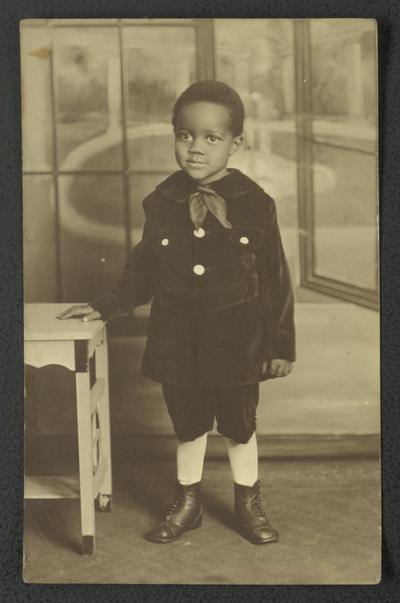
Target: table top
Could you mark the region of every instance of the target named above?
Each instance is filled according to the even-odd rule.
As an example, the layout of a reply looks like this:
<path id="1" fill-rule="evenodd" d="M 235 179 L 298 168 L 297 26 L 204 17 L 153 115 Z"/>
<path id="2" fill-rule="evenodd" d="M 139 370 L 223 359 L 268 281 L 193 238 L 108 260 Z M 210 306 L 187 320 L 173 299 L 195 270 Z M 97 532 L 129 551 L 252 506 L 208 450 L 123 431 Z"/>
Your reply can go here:
<path id="1" fill-rule="evenodd" d="M 24 306 L 24 337 L 25 341 L 36 341 L 40 340 L 44 341 L 57 340 L 89 340 L 95 337 L 104 327 L 104 321 L 98 319 L 90 322 L 82 322 L 82 318 L 57 319 L 56 316 L 76 303 L 26 303 Z"/>

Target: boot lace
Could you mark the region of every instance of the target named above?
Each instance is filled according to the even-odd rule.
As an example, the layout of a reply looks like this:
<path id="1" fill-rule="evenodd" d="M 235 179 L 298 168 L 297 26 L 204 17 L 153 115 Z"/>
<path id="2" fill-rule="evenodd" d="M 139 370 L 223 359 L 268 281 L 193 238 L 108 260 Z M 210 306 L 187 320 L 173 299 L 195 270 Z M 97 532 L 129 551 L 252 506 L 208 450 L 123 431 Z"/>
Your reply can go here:
<path id="1" fill-rule="evenodd" d="M 167 519 L 171 519 L 175 512 L 178 506 L 180 500 L 176 499 L 174 501 L 169 507 L 167 511 L 166 516 Z"/>
<path id="2" fill-rule="evenodd" d="M 255 503 L 255 507 L 260 517 L 265 517 L 266 515 L 260 499 L 256 499 Z"/>
<path id="3" fill-rule="evenodd" d="M 259 516 L 265 518 L 266 516 L 262 503 L 260 490 L 258 489 L 255 497 L 253 503 L 253 507 L 257 512 Z"/>

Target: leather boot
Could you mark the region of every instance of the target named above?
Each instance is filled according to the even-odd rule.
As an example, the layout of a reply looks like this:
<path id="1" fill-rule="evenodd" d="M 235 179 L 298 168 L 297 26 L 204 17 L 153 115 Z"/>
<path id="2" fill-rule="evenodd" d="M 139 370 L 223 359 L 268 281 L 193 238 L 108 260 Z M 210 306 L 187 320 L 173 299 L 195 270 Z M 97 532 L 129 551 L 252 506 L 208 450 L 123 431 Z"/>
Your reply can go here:
<path id="1" fill-rule="evenodd" d="M 202 522 L 202 507 L 200 503 L 200 490 L 201 482 L 196 483 L 185 487 L 176 481 L 175 490 L 175 500 L 170 506 L 163 521 L 154 528 L 145 536 L 147 540 L 159 543 L 169 543 L 179 539 L 184 532 L 200 527 Z"/>
<path id="2" fill-rule="evenodd" d="M 270 524 L 267 518 L 261 502 L 261 485 L 258 479 L 252 487 L 245 486 L 234 483 L 235 507 L 235 511 L 239 528 L 243 536 L 254 544 L 261 544 L 273 542 L 277 542 L 279 537 L 278 532 Z"/>

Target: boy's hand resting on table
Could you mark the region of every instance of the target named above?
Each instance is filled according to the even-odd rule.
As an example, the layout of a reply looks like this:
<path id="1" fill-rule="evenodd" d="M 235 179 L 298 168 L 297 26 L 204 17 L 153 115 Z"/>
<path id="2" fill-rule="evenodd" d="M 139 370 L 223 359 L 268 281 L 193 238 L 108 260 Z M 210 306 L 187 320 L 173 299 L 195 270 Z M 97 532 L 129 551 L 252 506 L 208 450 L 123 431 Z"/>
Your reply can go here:
<path id="1" fill-rule="evenodd" d="M 270 363 L 268 361 L 264 361 L 262 367 L 262 372 L 264 373 L 268 372 L 271 377 L 284 377 L 290 374 L 293 367 L 293 363 L 284 359 L 272 359 Z"/>
<path id="2" fill-rule="evenodd" d="M 56 316 L 59 319 L 78 318 L 82 317 L 82 321 L 85 322 L 101 319 L 101 316 L 99 312 L 95 310 L 89 305 L 73 305 L 61 313 Z"/>

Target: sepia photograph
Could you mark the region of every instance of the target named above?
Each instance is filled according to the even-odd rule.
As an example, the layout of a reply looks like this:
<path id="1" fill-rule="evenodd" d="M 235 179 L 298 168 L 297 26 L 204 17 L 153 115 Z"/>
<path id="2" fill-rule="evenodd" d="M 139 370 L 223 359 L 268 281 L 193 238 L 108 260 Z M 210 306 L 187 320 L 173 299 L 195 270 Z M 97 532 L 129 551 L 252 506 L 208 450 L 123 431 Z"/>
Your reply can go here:
<path id="1" fill-rule="evenodd" d="M 381 476 L 378 173 L 378 109 L 377 22 L 373 19 L 197 19 L 136 19 L 27 19 L 20 22 L 24 299 L 24 582 L 41 584 L 366 585 L 381 582 Z"/>

